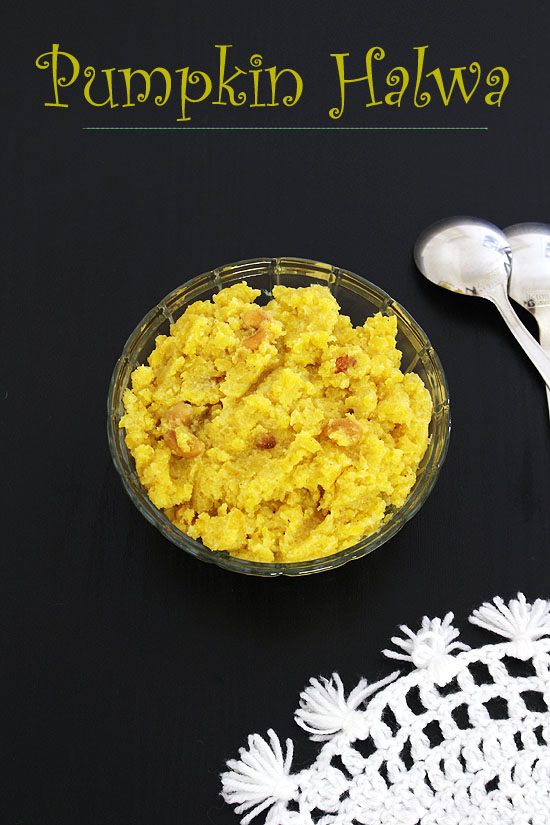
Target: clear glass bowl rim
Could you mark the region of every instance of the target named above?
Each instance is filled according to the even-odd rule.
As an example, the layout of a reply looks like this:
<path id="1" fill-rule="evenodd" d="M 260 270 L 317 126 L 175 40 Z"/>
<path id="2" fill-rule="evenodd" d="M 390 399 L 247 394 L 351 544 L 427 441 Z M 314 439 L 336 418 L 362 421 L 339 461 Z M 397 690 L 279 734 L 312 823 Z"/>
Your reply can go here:
<path id="1" fill-rule="evenodd" d="M 451 427 L 450 404 L 448 385 L 440 360 L 423 330 L 405 309 L 380 287 L 351 271 L 309 259 L 292 257 L 245 259 L 201 274 L 175 288 L 146 314 L 129 336 L 112 372 L 107 401 L 107 432 L 110 451 L 114 465 L 130 498 L 141 514 L 171 542 L 200 560 L 240 573 L 264 577 L 295 576 L 330 570 L 366 555 L 391 539 L 421 508 L 432 491 L 447 453 Z M 389 310 L 406 322 L 424 344 L 417 357 L 426 359 L 436 377 L 441 397 L 432 399 L 435 405 L 431 420 L 436 419 L 432 440 L 437 443 L 427 446 L 431 452 L 428 462 L 405 504 L 388 518 L 376 532 L 349 547 L 330 556 L 302 562 L 286 563 L 272 563 L 254 562 L 233 557 L 226 552 L 213 551 L 180 531 L 161 511 L 156 509 L 141 486 L 133 465 L 133 460 L 125 445 L 123 430 L 118 426 L 119 418 L 114 407 L 114 401 L 120 390 L 120 382 L 124 370 L 131 361 L 130 356 L 152 320 L 184 292 L 190 292 L 202 282 L 212 282 L 218 290 L 224 287 L 224 281 L 234 282 L 242 269 L 242 280 L 246 280 L 247 270 L 263 266 L 274 268 L 291 265 L 303 270 L 301 277 L 311 273 L 313 283 L 319 281 L 324 273 L 329 287 L 343 276 L 355 281 L 358 287 L 375 294 L 380 301 L 380 312 Z"/>

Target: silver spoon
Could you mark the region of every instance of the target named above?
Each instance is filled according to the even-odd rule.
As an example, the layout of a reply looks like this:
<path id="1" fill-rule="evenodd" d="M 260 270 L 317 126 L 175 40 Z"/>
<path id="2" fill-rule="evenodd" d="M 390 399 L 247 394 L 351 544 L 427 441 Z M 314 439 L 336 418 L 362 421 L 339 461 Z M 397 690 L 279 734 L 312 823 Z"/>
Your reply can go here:
<path id="1" fill-rule="evenodd" d="M 546 353 L 550 356 L 550 226 L 537 223 L 523 223 L 508 227 L 504 231 L 512 251 L 513 265 L 509 286 L 509 295 L 518 303 L 526 308 L 537 320 L 539 331 L 539 341 Z M 550 389 L 547 385 L 548 406 L 550 411 Z"/>
<path id="2" fill-rule="evenodd" d="M 512 308 L 507 295 L 511 264 L 511 252 L 506 236 L 493 224 L 471 217 L 454 217 L 437 222 L 429 227 L 419 236 L 414 249 L 415 261 L 421 272 L 432 282 L 458 293 L 486 298 L 494 303 L 511 331 L 543 378 L 546 384 L 550 386 L 550 358 L 524 326 Z"/>

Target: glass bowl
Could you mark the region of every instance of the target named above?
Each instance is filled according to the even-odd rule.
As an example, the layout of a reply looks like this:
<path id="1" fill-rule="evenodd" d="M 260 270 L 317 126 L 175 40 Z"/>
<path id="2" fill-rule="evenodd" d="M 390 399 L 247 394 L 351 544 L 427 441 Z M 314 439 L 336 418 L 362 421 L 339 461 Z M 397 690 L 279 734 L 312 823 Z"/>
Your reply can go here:
<path id="1" fill-rule="evenodd" d="M 424 332 L 404 309 L 380 288 L 351 272 L 322 263 L 298 258 L 263 258 L 230 264 L 198 276 L 174 290 L 146 315 L 129 337 L 112 375 L 108 398 L 108 438 L 114 464 L 131 499 L 141 513 L 172 543 L 199 559 L 238 572 L 260 576 L 299 575 L 328 570 L 364 556 L 391 539 L 422 506 L 433 488 L 446 455 L 450 431 L 450 413 L 448 387 L 440 361 Z M 127 448 L 119 421 L 124 412 L 123 395 L 135 367 L 146 362 L 159 334 L 169 334 L 169 325 L 179 318 L 190 303 L 199 300 L 208 300 L 221 289 L 242 281 L 262 291 L 257 303 L 268 303 L 273 285 L 299 287 L 320 284 L 328 287 L 340 305 L 342 313 L 348 315 L 355 326 L 363 324 L 367 317 L 378 312 L 397 317 L 397 346 L 403 354 L 401 368 L 403 372 L 413 371 L 421 377 L 432 398 L 433 412 L 429 430 L 430 438 L 428 447 L 418 469 L 416 482 L 406 502 L 398 509 L 389 508 L 382 526 L 374 533 L 348 548 L 329 556 L 303 562 L 285 563 L 264 563 L 238 559 L 226 552 L 212 551 L 179 530 L 149 499 L 137 476 L 133 459 Z"/>

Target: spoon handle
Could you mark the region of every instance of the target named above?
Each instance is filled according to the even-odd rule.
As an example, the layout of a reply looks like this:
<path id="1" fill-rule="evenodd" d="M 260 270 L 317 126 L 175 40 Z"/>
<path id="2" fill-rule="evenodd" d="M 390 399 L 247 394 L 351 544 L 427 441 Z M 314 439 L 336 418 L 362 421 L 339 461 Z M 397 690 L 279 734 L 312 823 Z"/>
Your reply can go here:
<path id="1" fill-rule="evenodd" d="M 516 339 L 541 375 L 547 386 L 550 387 L 550 357 L 528 331 L 514 311 L 509 301 L 505 285 L 498 285 L 489 290 L 485 294 L 497 307 L 504 320 Z"/>
<path id="2" fill-rule="evenodd" d="M 550 356 L 550 305 L 536 308 L 536 316 L 539 328 L 539 340 L 542 347 L 546 353 Z M 547 396 L 549 411 L 550 415 L 550 388 L 547 384 Z"/>

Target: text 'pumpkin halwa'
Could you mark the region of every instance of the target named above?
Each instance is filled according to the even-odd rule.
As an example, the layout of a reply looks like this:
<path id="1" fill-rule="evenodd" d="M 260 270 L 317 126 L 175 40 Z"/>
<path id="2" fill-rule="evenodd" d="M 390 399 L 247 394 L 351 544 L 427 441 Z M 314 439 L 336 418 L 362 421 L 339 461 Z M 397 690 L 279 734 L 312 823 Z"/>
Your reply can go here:
<path id="1" fill-rule="evenodd" d="M 377 314 L 355 329 L 327 288 L 315 284 L 306 288 L 273 287 L 273 299 L 263 308 L 254 303 L 261 292 L 241 283 L 222 290 L 209 301 L 193 302 L 171 328 L 169 336 L 160 335 L 146 365 L 134 369 L 131 388 L 124 393 L 125 415 L 120 419 L 139 477 L 155 507 L 162 509 L 178 528 L 215 551 L 226 550 L 236 557 L 261 562 L 298 562 L 330 555 L 350 546 L 379 529 L 389 505 L 402 506 L 414 484 L 417 468 L 427 446 L 432 407 L 429 394 L 418 375 L 399 371 L 401 354 L 395 347 L 396 317 Z"/>

